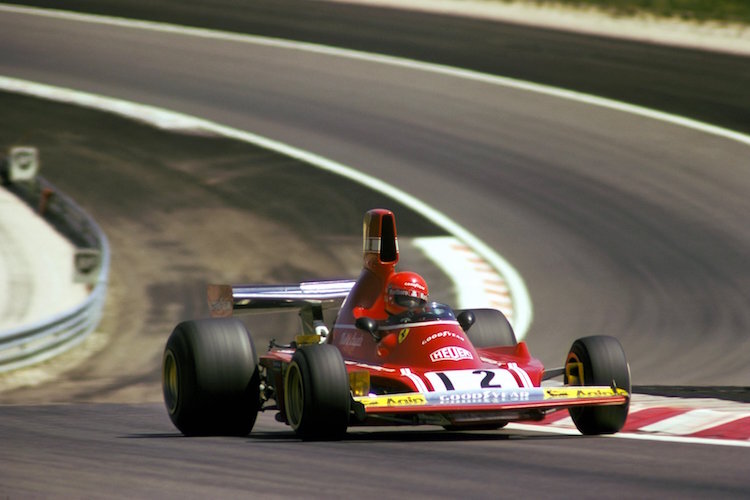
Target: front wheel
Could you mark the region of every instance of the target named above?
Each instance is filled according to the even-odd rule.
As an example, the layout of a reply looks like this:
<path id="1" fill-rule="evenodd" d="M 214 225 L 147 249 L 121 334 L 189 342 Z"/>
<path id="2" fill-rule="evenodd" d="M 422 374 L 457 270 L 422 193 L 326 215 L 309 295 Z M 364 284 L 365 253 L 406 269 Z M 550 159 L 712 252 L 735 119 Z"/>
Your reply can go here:
<path id="1" fill-rule="evenodd" d="M 285 377 L 285 391 L 284 399 L 287 421 L 298 435 L 306 439 L 340 439 L 346 432 L 349 420 L 351 398 L 349 380 L 344 361 L 340 351 L 335 346 L 327 344 L 315 344 L 299 348 L 293 356 Z"/>
<path id="2" fill-rule="evenodd" d="M 253 427 L 260 405 L 260 383 L 257 359 L 252 340 L 244 324 L 235 318 L 215 318 L 182 322 L 175 327 L 167 342 L 164 353 L 162 375 L 164 400 L 171 420 L 184 435 L 247 435 Z"/>
<path id="3" fill-rule="evenodd" d="M 623 348 L 616 338 L 607 336 L 591 336 L 578 339 L 573 344 L 566 359 L 565 385 L 599 386 L 611 386 L 631 391 L 630 370 Z M 613 434 L 621 430 L 625 423 L 629 409 L 629 400 L 626 404 L 613 406 L 574 407 L 569 409 L 570 416 L 580 432 L 585 435 Z"/>

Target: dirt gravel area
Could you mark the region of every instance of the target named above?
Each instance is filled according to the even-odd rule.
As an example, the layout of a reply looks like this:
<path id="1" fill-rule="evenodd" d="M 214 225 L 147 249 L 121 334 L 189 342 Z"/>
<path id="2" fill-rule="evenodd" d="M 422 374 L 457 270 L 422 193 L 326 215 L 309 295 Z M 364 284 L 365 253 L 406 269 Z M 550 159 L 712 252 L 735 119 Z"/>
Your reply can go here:
<path id="1" fill-rule="evenodd" d="M 171 330 L 179 320 L 208 316 L 204 295 L 205 284 L 216 282 L 280 283 L 325 278 L 347 278 L 358 275 L 361 264 L 361 218 L 366 209 L 384 205 L 398 212 L 400 234 L 437 234 L 434 228 L 395 203 L 360 186 L 247 144 L 217 138 L 168 133 L 111 115 L 30 98 L 0 93 L 0 105 L 5 119 L 0 124 L 0 151 L 19 144 L 39 147 L 44 177 L 75 200 L 98 221 L 111 243 L 112 259 L 108 300 L 100 327 L 79 347 L 45 364 L 0 375 L 0 404 L 77 401 L 136 402 L 161 401 L 160 372 L 162 349 Z M 297 327 L 297 318 L 291 314 L 252 318 L 253 334 L 261 352 L 271 337 L 287 340 Z"/>

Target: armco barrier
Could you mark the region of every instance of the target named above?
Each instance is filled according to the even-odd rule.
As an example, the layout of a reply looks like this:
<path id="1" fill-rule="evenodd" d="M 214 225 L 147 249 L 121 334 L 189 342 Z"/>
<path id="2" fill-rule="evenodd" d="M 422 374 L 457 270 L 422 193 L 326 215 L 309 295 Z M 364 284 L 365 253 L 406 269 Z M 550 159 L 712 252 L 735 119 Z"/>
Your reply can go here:
<path id="1" fill-rule="evenodd" d="M 81 254 L 89 257 L 92 253 L 98 256 L 98 265 L 84 269 L 92 275 L 83 277 L 90 285 L 90 293 L 82 303 L 68 310 L 30 324 L 0 332 L 0 373 L 40 362 L 57 355 L 83 341 L 96 327 L 101 317 L 106 297 L 110 262 L 110 250 L 106 237 L 94 220 L 70 198 L 66 196 L 39 175 L 31 182 L 10 183 L 6 176 L 3 180 L 6 188 L 27 203 L 81 250 Z"/>
<path id="2" fill-rule="evenodd" d="M 82 304 L 70 310 L 32 324 L 0 333 L 0 372 L 12 370 L 40 362 L 55 356 L 81 342 L 91 332 L 95 329 L 100 319 L 106 296 L 106 283 L 96 287 Z"/>

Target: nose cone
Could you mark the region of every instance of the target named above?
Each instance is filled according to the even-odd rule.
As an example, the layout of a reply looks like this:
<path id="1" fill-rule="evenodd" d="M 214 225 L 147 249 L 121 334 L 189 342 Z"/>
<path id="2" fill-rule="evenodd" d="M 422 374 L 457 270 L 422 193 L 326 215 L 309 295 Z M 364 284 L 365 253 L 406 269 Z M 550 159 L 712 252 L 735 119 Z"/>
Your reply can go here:
<path id="1" fill-rule="evenodd" d="M 458 325 L 447 323 L 439 324 L 410 324 L 390 329 L 388 335 L 384 335 L 383 340 L 388 340 L 388 345 L 378 346 L 386 348 L 382 352 L 388 356 L 383 362 L 406 366 L 418 367 L 427 371 L 451 370 L 476 368 L 482 365 L 479 355 Z"/>

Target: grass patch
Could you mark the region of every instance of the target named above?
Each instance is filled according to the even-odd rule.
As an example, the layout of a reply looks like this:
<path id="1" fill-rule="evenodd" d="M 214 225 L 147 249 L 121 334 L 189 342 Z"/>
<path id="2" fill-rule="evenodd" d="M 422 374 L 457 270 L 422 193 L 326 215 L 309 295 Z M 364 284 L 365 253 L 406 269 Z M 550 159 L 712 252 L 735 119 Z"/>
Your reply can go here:
<path id="1" fill-rule="evenodd" d="M 661 17 L 669 17 L 701 22 L 710 21 L 730 22 L 750 24 L 750 1 L 746 0 L 523 0 L 525 1 L 545 5 L 561 5 L 582 8 L 594 7 L 617 16 L 631 16 L 649 14 Z"/>

